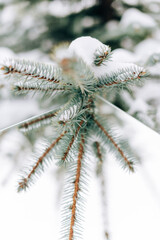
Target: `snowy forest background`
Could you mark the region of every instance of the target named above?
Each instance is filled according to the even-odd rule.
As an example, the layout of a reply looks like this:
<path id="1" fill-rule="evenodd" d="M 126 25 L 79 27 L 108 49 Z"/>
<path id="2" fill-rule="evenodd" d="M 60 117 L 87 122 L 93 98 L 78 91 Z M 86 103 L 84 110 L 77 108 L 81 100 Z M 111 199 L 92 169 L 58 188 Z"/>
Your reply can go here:
<path id="1" fill-rule="evenodd" d="M 150 80 L 147 80 L 144 86 L 140 88 L 134 88 L 132 92 L 125 91 L 118 93 L 114 91 L 107 95 L 107 99 L 115 105 L 122 109 L 125 113 L 113 109 L 100 101 L 101 110 L 106 116 L 110 116 L 122 129 L 123 133 L 129 140 L 139 162 L 135 174 L 129 174 L 121 169 L 109 153 L 105 165 L 107 202 L 106 209 L 101 208 L 100 187 L 94 172 L 87 204 L 85 230 L 84 235 L 86 239 L 105 239 L 103 224 L 103 214 L 107 219 L 107 227 L 111 240 L 141 240 L 160 239 L 159 225 L 160 221 L 160 150 L 159 146 L 160 142 L 159 134 L 160 130 L 160 30 L 160 0 L 112 0 L 60 1 L 37 1 L 0 0 L 0 62 L 7 57 L 16 57 L 32 59 L 49 63 L 53 63 L 52 52 L 55 45 L 65 41 L 71 41 L 80 36 L 93 36 L 109 46 L 114 50 L 113 57 L 122 62 L 133 62 L 146 67 L 150 73 Z M 5 240 L 14 239 L 58 239 L 59 219 L 59 204 L 63 182 L 63 175 L 54 164 L 43 175 L 29 191 L 19 194 L 15 190 L 20 170 L 27 161 L 34 147 L 38 145 L 43 136 L 48 134 L 49 129 L 25 136 L 16 129 L 12 130 L 0 133 L 0 221 L 1 227 L 0 238 Z M 0 130 L 27 118 L 46 111 L 50 109 L 50 104 L 35 97 L 14 96 L 7 81 L 0 74 Z"/>

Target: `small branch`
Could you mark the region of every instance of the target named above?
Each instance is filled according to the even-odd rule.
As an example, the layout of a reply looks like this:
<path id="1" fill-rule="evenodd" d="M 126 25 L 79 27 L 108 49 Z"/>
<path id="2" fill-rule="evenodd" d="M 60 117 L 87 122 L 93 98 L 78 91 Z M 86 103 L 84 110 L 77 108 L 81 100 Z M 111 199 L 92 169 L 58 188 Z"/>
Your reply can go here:
<path id="1" fill-rule="evenodd" d="M 55 88 L 49 87 L 45 88 L 37 87 L 26 87 L 28 86 L 24 87 L 20 86 L 15 86 L 14 90 L 15 89 L 17 91 L 37 91 L 35 90 L 40 91 L 47 91 L 45 92 L 50 91 L 63 91 L 66 89 L 64 88 Z"/>
<path id="2" fill-rule="evenodd" d="M 99 66 L 104 63 L 108 61 L 111 57 L 111 48 L 108 46 L 105 45 L 95 51 L 94 58 L 95 56 L 94 63 L 97 67 L 98 66 Z"/>
<path id="3" fill-rule="evenodd" d="M 136 80 L 133 78 L 130 78 L 120 81 L 115 82 L 117 81 L 112 81 L 114 82 L 103 84 L 106 86 L 111 86 L 125 83 L 131 80 Z"/>
<path id="4" fill-rule="evenodd" d="M 103 79 L 101 79 L 100 85 L 96 86 L 99 88 L 104 88 L 105 86 L 109 87 L 118 85 L 123 86 L 123 84 L 132 83 L 135 81 L 140 79 L 146 76 L 147 74 L 144 70 L 140 70 L 139 69 L 139 73 L 137 73 L 138 70 L 134 69 L 136 70 L 132 70 L 132 74 L 130 73 L 127 74 L 130 76 L 126 77 L 124 73 L 126 73 L 124 72 L 120 73 L 116 75 L 111 76 L 107 76 Z M 129 71 L 130 70 L 126 70 L 126 72 Z M 111 79 L 107 81 L 106 79 Z"/>
<path id="5" fill-rule="evenodd" d="M 23 77 L 37 79 L 55 83 L 59 83 L 60 82 L 57 78 L 57 74 L 60 69 L 56 68 L 52 65 L 44 64 L 32 61 L 25 60 L 19 59 L 8 59 L 6 65 L 2 66 L 0 70 L 2 70 L 3 71 L 5 75 L 10 74 L 18 74 L 22 76 Z"/>
<path id="6" fill-rule="evenodd" d="M 8 73 L 15 74 L 13 73 L 18 74 L 20 74 L 21 75 L 30 77 L 43 80 L 56 83 L 58 83 L 60 82 L 53 77 L 50 79 L 45 78 L 47 77 L 41 76 L 39 74 L 35 74 L 26 72 L 26 69 L 25 69 L 22 71 L 18 70 L 15 68 L 11 66 L 7 67 L 9 68 L 5 67 L 1 67 L 3 68 L 0 70 L 5 70 L 5 69 L 7 70 L 5 74 L 10 74 Z"/>
<path id="7" fill-rule="evenodd" d="M 26 129 L 31 126 L 35 124 L 51 118 L 55 116 L 57 112 L 52 112 L 54 113 L 49 113 L 33 120 L 26 122 L 19 126 L 19 129 L 24 129 L 22 128 Z"/>
<path id="8" fill-rule="evenodd" d="M 101 130 L 107 137 L 118 151 L 124 160 L 131 172 L 132 171 L 133 173 L 134 169 L 132 165 L 132 162 L 129 161 L 128 158 L 127 158 L 122 150 L 114 140 L 112 137 L 104 128 L 95 118 L 94 120 L 97 125 Z"/>
<path id="9" fill-rule="evenodd" d="M 120 84 L 126 83 L 127 82 L 136 80 L 142 78 L 140 77 L 146 74 L 146 72 L 140 72 L 136 78 L 133 78 L 135 77 L 124 79 L 126 80 L 119 81 L 115 82 L 117 81 L 113 81 L 112 83 L 105 84 L 105 86 L 110 86 Z M 135 74 L 135 72 L 132 73 Z"/>
<path id="10" fill-rule="evenodd" d="M 76 176 L 74 184 L 75 187 L 74 188 L 73 201 L 71 217 L 70 228 L 69 236 L 69 240 L 73 240 L 73 231 L 74 231 L 73 229 L 75 221 L 76 206 L 78 194 L 79 188 L 79 184 L 81 172 L 81 162 L 83 157 L 84 151 L 84 137 L 85 136 L 81 135 L 81 141 L 79 147 L 79 152 L 78 156 L 77 167 Z"/>
<path id="11" fill-rule="evenodd" d="M 73 136 L 68 146 L 68 147 L 63 156 L 62 159 L 63 163 L 65 161 L 72 146 L 76 137 L 77 136 L 80 129 L 84 121 L 82 120 L 77 128 L 76 133 L 75 131 L 75 135 L 73 135 Z"/>
<path id="12" fill-rule="evenodd" d="M 66 133 L 66 131 L 64 132 L 54 141 L 52 143 L 45 151 L 42 155 L 38 160 L 35 165 L 34 165 L 32 169 L 26 178 L 24 178 L 22 182 L 19 182 L 18 191 L 18 192 L 24 189 L 24 190 L 28 187 L 28 183 L 32 176 L 40 165 L 42 164 L 44 159 L 46 156 L 53 148 L 63 137 Z"/>

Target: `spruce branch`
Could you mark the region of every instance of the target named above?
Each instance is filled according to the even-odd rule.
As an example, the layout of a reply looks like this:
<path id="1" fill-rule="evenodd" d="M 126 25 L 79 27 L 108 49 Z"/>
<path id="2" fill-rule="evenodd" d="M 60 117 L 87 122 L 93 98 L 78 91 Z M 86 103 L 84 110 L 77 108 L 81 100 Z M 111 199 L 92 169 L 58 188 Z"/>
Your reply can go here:
<path id="1" fill-rule="evenodd" d="M 88 184 L 90 172 L 92 169 L 92 158 L 98 159 L 98 176 L 102 177 L 102 188 L 105 184 L 103 177 L 104 162 L 106 149 L 109 149 L 121 163 L 123 167 L 133 172 L 134 168 L 135 160 L 127 142 L 122 139 L 118 134 L 114 132 L 108 120 L 104 119 L 100 114 L 96 104 L 96 93 L 101 94 L 107 88 L 111 90 L 114 88 L 126 88 L 131 85 L 141 83 L 147 74 L 143 67 L 128 63 L 120 64 L 111 60 L 111 48 L 90 37 L 84 37 L 76 39 L 70 45 L 66 56 L 66 53 L 57 60 L 58 67 L 51 65 L 24 60 L 9 60 L 0 68 L 5 76 L 10 76 L 13 80 L 14 91 L 20 94 L 29 92 L 40 93 L 44 96 L 50 97 L 52 101 L 57 92 L 60 98 L 64 98 L 64 103 L 58 108 L 42 115 L 25 122 L 19 126 L 19 129 L 25 132 L 37 128 L 48 125 L 53 127 L 56 137 L 52 136 L 52 141 L 44 150 L 41 156 L 37 158 L 35 162 L 19 182 L 18 191 L 26 190 L 31 184 L 36 176 L 42 172 L 44 167 L 53 157 L 58 165 L 65 165 L 67 174 L 65 181 L 64 196 L 62 203 L 62 234 L 61 239 L 68 240 L 78 239 L 82 237 L 81 232 L 83 225 L 86 197 L 89 189 Z M 105 237 L 108 238 L 108 232 L 105 228 Z M 106 192 L 102 191 L 103 198 Z"/>
<path id="2" fill-rule="evenodd" d="M 42 126 L 51 124 L 53 117 L 55 117 L 57 113 L 57 110 L 52 110 L 54 111 L 50 111 L 47 113 L 37 117 L 29 121 L 24 122 L 24 123 L 19 126 L 19 129 L 24 132 L 29 131 L 33 129 L 38 128 Z"/>
<path id="3" fill-rule="evenodd" d="M 80 138 L 80 134 L 83 129 L 85 126 L 84 120 L 81 120 L 81 122 L 75 124 L 74 130 L 72 130 L 72 134 L 68 132 L 63 138 L 63 139 L 57 147 L 56 152 L 54 155 L 54 157 L 57 163 L 57 165 L 60 165 L 65 164 L 65 167 L 68 162 L 74 162 L 75 160 L 74 161 L 75 156 L 75 152 L 77 152 L 77 147 L 79 144 Z"/>
<path id="4" fill-rule="evenodd" d="M 68 147 L 67 148 L 63 154 L 62 158 L 61 159 L 62 162 L 64 163 L 66 160 L 73 145 L 78 134 L 80 130 L 82 125 L 84 122 L 82 119 L 81 121 L 75 132 L 75 133 L 72 137 L 70 142 L 69 143 Z"/>
<path id="5" fill-rule="evenodd" d="M 72 98 L 70 98 L 66 104 L 62 107 L 61 107 L 56 116 L 55 121 L 55 122 L 59 122 L 60 121 L 64 122 L 64 123 L 69 121 L 75 118 L 79 113 L 82 109 L 83 103 L 83 98 L 79 92 L 78 93 L 72 94 Z"/>
<path id="6" fill-rule="evenodd" d="M 128 86 L 128 84 L 142 84 L 142 81 L 145 77 L 146 79 L 147 74 L 143 68 L 135 65 L 131 65 L 131 66 L 126 68 L 120 69 L 116 72 L 113 72 L 109 74 L 107 74 L 99 78 L 99 81 L 97 86 L 98 88 L 113 87 L 119 87 L 123 88 L 124 86 Z"/>
<path id="7" fill-rule="evenodd" d="M 128 168 L 132 173 L 134 170 L 134 166 L 133 168 L 134 162 L 133 160 L 132 157 L 126 155 L 128 155 L 129 155 L 126 151 L 126 154 L 125 153 L 123 149 L 118 145 L 120 145 L 120 141 L 119 144 L 114 139 L 114 138 L 103 126 L 100 122 L 95 119 L 94 120 L 94 121 L 98 127 L 107 138 L 109 140 L 111 144 L 119 154 L 120 156 L 120 161 L 123 162 L 123 167 L 126 168 Z M 109 144 L 108 146 L 110 146 Z M 112 147 L 111 148 L 112 150 Z"/>
<path id="8" fill-rule="evenodd" d="M 85 133 L 82 129 L 82 131 L 79 137 L 79 141 L 77 145 L 77 152 L 74 152 L 74 161 L 67 163 L 66 168 L 67 166 L 67 175 L 65 183 L 64 193 L 64 197 L 62 203 L 62 209 L 61 214 L 62 212 L 61 235 L 61 239 L 69 239 L 69 240 L 82 238 L 82 232 L 83 228 L 84 218 L 85 205 L 86 201 L 85 199 L 88 191 L 88 187 L 87 182 L 89 181 L 89 177 L 90 173 L 92 167 L 91 162 L 87 157 L 86 153 L 87 141 L 88 143 L 87 137 L 87 133 Z"/>
<path id="9" fill-rule="evenodd" d="M 40 85 L 36 83 L 36 84 L 20 82 L 13 84 L 13 91 L 17 94 L 28 94 L 29 92 L 36 93 L 41 93 L 43 97 L 44 96 L 49 95 L 50 97 L 54 95 L 55 97 L 55 94 L 61 92 L 62 94 L 65 90 L 66 93 L 67 91 L 65 87 L 60 87 L 60 88 L 50 85 L 46 84 L 42 84 Z"/>
<path id="10" fill-rule="evenodd" d="M 8 59 L 7 61 L 6 59 L 5 65 L 0 69 L 3 70 L 5 75 L 12 75 L 12 79 L 16 78 L 14 79 L 20 78 L 24 80 L 33 80 L 33 79 L 38 81 L 42 80 L 47 82 L 51 82 L 55 84 L 60 82 L 62 78 L 61 71 L 61 69 L 48 64 L 48 65 L 43 63 L 39 63 L 27 60 L 15 59 Z"/>
<path id="11" fill-rule="evenodd" d="M 79 185 L 81 172 L 81 162 L 83 157 L 84 151 L 84 137 L 85 136 L 81 135 L 81 141 L 79 147 L 79 151 L 77 165 L 76 177 L 74 183 L 74 187 L 73 202 L 71 207 L 72 211 L 71 216 L 70 229 L 69 236 L 69 240 L 72 240 L 73 238 L 73 228 L 75 223 L 76 213 L 76 206 L 78 194 L 78 192 L 80 189 Z"/>
<path id="12" fill-rule="evenodd" d="M 47 147 L 43 154 L 39 157 L 35 164 L 32 168 L 30 172 L 29 173 L 26 177 L 22 178 L 22 182 L 21 180 L 18 184 L 19 185 L 17 191 L 18 189 L 18 193 L 19 192 L 23 190 L 26 190 L 32 182 L 35 175 L 40 173 L 43 169 L 44 161 L 46 160 L 47 156 L 50 152 L 55 146 L 64 136 L 66 133 L 67 132 L 63 132 L 57 139 L 53 141 L 49 147 Z"/>
<path id="13" fill-rule="evenodd" d="M 100 66 L 101 64 L 105 64 L 106 62 L 111 60 L 111 48 L 105 45 L 103 46 L 102 46 L 95 51 L 94 55 L 95 59 L 94 58 L 94 63 L 96 66 Z"/>

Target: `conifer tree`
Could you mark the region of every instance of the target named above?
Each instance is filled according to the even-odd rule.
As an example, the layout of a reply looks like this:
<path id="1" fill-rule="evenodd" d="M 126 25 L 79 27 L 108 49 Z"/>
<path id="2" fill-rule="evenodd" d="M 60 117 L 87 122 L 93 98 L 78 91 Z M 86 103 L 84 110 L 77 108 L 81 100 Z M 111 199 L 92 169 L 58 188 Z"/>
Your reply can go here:
<path id="1" fill-rule="evenodd" d="M 127 142 L 116 132 L 112 128 L 108 119 L 101 115 L 96 105 L 97 96 L 107 91 L 112 92 L 113 89 L 119 89 L 128 88 L 129 86 L 141 84 L 146 75 L 146 71 L 141 67 L 131 63 L 120 63 L 112 61 L 112 55 L 111 48 L 94 38 L 88 37 L 80 37 L 73 41 L 68 48 L 64 49 L 60 55 L 58 47 L 54 54 L 54 58 L 57 62 L 57 65 L 34 62 L 29 60 L 15 59 L 8 59 L 1 68 L 3 75 L 11 79 L 14 92 L 18 94 L 38 93 L 42 97 L 48 97 L 52 100 L 57 96 L 65 98 L 66 103 L 59 108 L 50 111 L 42 115 L 25 122 L 19 126 L 20 130 L 26 132 L 49 125 L 53 126 L 53 136 L 50 142 L 45 145 L 43 153 L 35 157 L 33 164 L 23 171 L 23 175 L 18 184 L 18 191 L 22 191 L 27 189 L 33 184 L 35 180 L 45 169 L 49 161 L 54 159 L 57 165 L 61 166 L 65 165 L 67 172 L 64 191 L 64 196 L 62 204 L 62 224 L 61 239 L 66 239 L 71 240 L 80 238 L 83 225 L 83 215 L 85 206 L 86 196 L 89 190 L 87 183 L 89 182 L 89 177 L 95 161 L 102 167 L 105 160 L 105 153 L 107 149 L 112 152 L 123 168 L 133 172 L 136 160 Z M 107 231 L 105 236 L 108 237 Z"/>

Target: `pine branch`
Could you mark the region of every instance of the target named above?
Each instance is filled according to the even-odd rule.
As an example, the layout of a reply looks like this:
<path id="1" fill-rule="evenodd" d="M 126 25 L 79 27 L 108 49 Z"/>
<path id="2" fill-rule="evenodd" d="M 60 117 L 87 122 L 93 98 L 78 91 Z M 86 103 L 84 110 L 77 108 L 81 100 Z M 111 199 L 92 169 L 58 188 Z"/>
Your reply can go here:
<path id="1" fill-rule="evenodd" d="M 85 92 L 90 92 L 94 90 L 94 84 L 98 83 L 97 82 L 97 80 L 94 75 L 89 66 L 80 58 L 72 59 L 67 60 L 70 62 L 69 66 L 71 68 L 63 71 L 64 75 L 64 77 L 66 80 L 67 83 L 68 81 L 71 85 L 73 89 L 78 90 L 80 89 L 82 94 Z"/>
<path id="2" fill-rule="evenodd" d="M 13 89 L 16 94 L 28 94 L 29 92 L 38 93 L 42 93 L 44 97 L 45 96 L 47 95 L 52 96 L 54 93 L 54 97 L 56 93 L 59 92 L 63 93 L 64 91 L 67 92 L 66 88 L 64 87 L 55 87 L 54 85 L 40 84 L 42 85 L 36 84 L 35 84 L 19 82 L 19 83 L 14 84 Z"/>
<path id="3" fill-rule="evenodd" d="M 61 239 L 70 240 L 77 239 L 79 239 L 83 236 L 81 236 L 83 228 L 84 218 L 83 220 L 83 215 L 85 211 L 85 198 L 87 194 L 88 190 L 88 187 L 87 182 L 89 179 L 89 172 L 90 172 L 92 168 L 90 159 L 87 159 L 86 153 L 87 139 L 88 134 L 85 134 L 81 133 L 78 144 L 77 145 L 77 150 L 74 154 L 74 158 L 78 160 L 75 161 L 75 159 L 71 162 L 67 163 L 67 170 L 68 176 L 67 176 L 65 181 L 64 196 L 62 204 L 62 216 Z"/>
<path id="4" fill-rule="evenodd" d="M 133 165 L 133 161 L 132 157 L 129 156 L 129 152 L 128 154 L 127 151 L 123 150 L 122 147 L 118 146 L 120 145 L 120 141 L 119 144 L 115 141 L 113 136 L 110 134 L 109 133 L 100 123 L 100 122 L 95 119 L 94 120 L 94 121 L 103 134 L 105 135 L 112 145 L 117 151 L 118 152 L 120 157 L 121 157 L 121 159 L 124 164 L 123 166 L 126 168 L 126 167 L 131 171 L 133 172 L 134 170 Z M 125 146 L 126 150 L 127 149 L 126 147 L 128 146 Z M 119 159 L 118 155 L 117 158 L 118 159 Z M 109 143 L 108 146 L 110 146 Z M 126 151 L 126 155 L 125 153 Z"/>
<path id="5" fill-rule="evenodd" d="M 111 48 L 105 45 L 103 46 L 102 46 L 95 51 L 94 56 L 95 60 L 94 58 L 94 64 L 97 66 L 101 66 L 99 65 L 104 64 L 111 59 Z"/>
<path id="6" fill-rule="evenodd" d="M 105 76 L 98 78 L 99 80 L 97 87 L 97 88 L 114 87 L 123 87 L 128 85 L 129 84 L 138 84 L 142 83 L 142 79 L 146 77 L 147 75 L 144 69 L 141 67 L 135 65 L 131 65 L 131 67 L 124 68 L 116 72 L 112 72 L 112 73 L 108 75 L 106 74 Z"/>
<path id="7" fill-rule="evenodd" d="M 59 122 L 60 121 L 65 123 L 73 119 L 78 115 L 82 108 L 83 103 L 83 99 L 79 91 L 78 93 L 72 94 L 71 97 L 67 103 L 62 107 L 61 107 L 56 116 L 55 121 Z"/>
<path id="8" fill-rule="evenodd" d="M 76 123 L 72 130 L 72 134 L 68 129 L 68 133 L 64 136 L 63 141 L 61 141 L 59 145 L 57 147 L 56 151 L 54 155 L 55 160 L 56 158 L 57 165 L 67 164 L 67 163 L 75 161 L 74 158 L 75 158 L 75 154 L 77 151 L 77 146 L 79 145 L 80 137 L 80 133 L 82 128 L 84 128 L 85 124 L 84 125 L 84 120 L 81 120 L 80 123 Z"/>
<path id="9" fill-rule="evenodd" d="M 72 136 L 71 141 L 70 141 L 68 146 L 63 155 L 62 159 L 61 159 L 63 163 L 66 161 L 67 157 L 68 156 L 71 149 L 78 134 L 80 130 L 82 125 L 84 122 L 83 120 L 82 120 L 76 130 L 75 134 Z"/>
<path id="10" fill-rule="evenodd" d="M 128 85 L 141 83 L 143 79 L 146 75 L 146 71 L 141 67 L 134 65 L 136 64 L 110 62 L 111 50 L 109 46 L 106 46 L 97 40 L 90 37 L 83 37 L 75 40 L 70 46 L 68 51 L 57 60 L 60 67 L 56 68 L 52 65 L 23 60 L 14 60 L 10 59 L 0 70 L 7 76 L 11 76 L 13 80 L 14 90 L 18 93 L 41 93 L 45 96 L 47 95 L 53 98 L 57 92 L 61 94 L 66 93 L 68 94 L 64 105 L 59 108 L 29 120 L 20 125 L 19 129 L 25 131 L 40 127 L 49 124 L 55 128 L 56 138 L 52 137 L 52 143 L 46 146 L 43 153 L 36 160 L 29 170 L 24 175 L 18 185 L 18 191 L 26 190 L 34 180 L 34 178 L 44 170 L 44 166 L 54 157 L 59 165 L 65 164 L 67 172 L 67 178 L 65 179 L 64 198 L 62 204 L 62 212 L 63 216 L 62 225 L 62 239 L 69 240 L 78 239 L 81 237 L 85 200 L 88 190 L 87 184 L 89 173 L 92 168 L 91 161 L 87 156 L 93 156 L 93 150 L 98 162 L 98 170 L 97 175 L 101 177 L 102 193 L 102 197 L 105 198 L 105 182 L 103 173 L 104 153 L 107 147 L 122 164 L 123 167 L 128 169 L 133 172 L 134 170 L 134 159 L 127 143 L 123 140 L 112 130 L 111 125 L 96 114 L 97 111 L 95 102 L 96 100 L 95 96 L 98 91 L 102 93 L 103 89 L 117 87 L 128 87 Z M 108 238 L 108 232 L 105 230 L 105 237 Z M 89 155 L 91 149 L 92 154 Z"/>
<path id="11" fill-rule="evenodd" d="M 55 146 L 64 136 L 66 133 L 67 132 L 63 132 L 56 140 L 54 140 L 50 146 L 46 148 L 46 149 L 43 154 L 39 157 L 35 164 L 25 178 L 24 179 L 23 177 L 21 182 L 19 182 L 18 191 L 19 193 L 22 190 L 26 190 L 29 186 L 29 184 L 33 181 L 33 177 L 36 173 L 40 173 L 38 172 L 38 168 L 39 170 L 43 170 L 44 161 L 45 161 L 47 156 L 49 153 Z"/>
<path id="12" fill-rule="evenodd" d="M 72 209 L 71 218 L 70 227 L 69 240 L 72 240 L 73 239 L 73 235 L 74 231 L 73 228 L 75 223 L 76 211 L 76 206 L 78 194 L 79 189 L 80 191 L 79 184 L 81 172 L 81 162 L 83 157 L 84 151 L 84 137 L 85 136 L 81 135 L 81 142 L 79 148 L 79 152 L 78 156 L 77 167 L 76 176 L 74 184 L 74 188 L 73 203 L 71 209 Z"/>
<path id="13" fill-rule="evenodd" d="M 62 70 L 61 68 L 57 68 L 52 65 L 44 64 L 31 61 L 15 59 L 8 59 L 10 60 L 6 61 L 5 65 L 1 67 L 1 71 L 6 75 L 12 76 L 12 80 L 15 82 L 13 86 L 13 91 L 14 89 L 15 93 L 22 94 L 26 94 L 30 92 L 38 93 L 38 92 L 43 94 L 43 96 L 55 96 L 56 93 L 62 93 L 67 91 L 70 90 L 70 85 L 72 84 L 65 82 L 65 81 L 62 77 Z"/>
<path id="14" fill-rule="evenodd" d="M 17 59 L 7 59 L 5 65 L 0 69 L 3 70 L 5 75 L 12 74 L 12 78 L 15 78 L 16 81 L 18 77 L 24 80 L 31 80 L 33 79 L 46 81 L 51 82 L 55 84 L 59 84 L 62 79 L 61 73 L 61 69 L 59 68 L 57 68 L 52 65 L 41 63 L 39 63 L 32 61 Z"/>
<path id="15" fill-rule="evenodd" d="M 54 111 L 51 111 L 36 118 L 29 121 L 24 122 L 24 123 L 19 126 L 19 129 L 24 132 L 27 131 L 29 131 L 33 129 L 41 127 L 41 126 L 51 124 L 53 117 L 55 117 L 57 113 L 57 110 L 52 110 Z"/>

